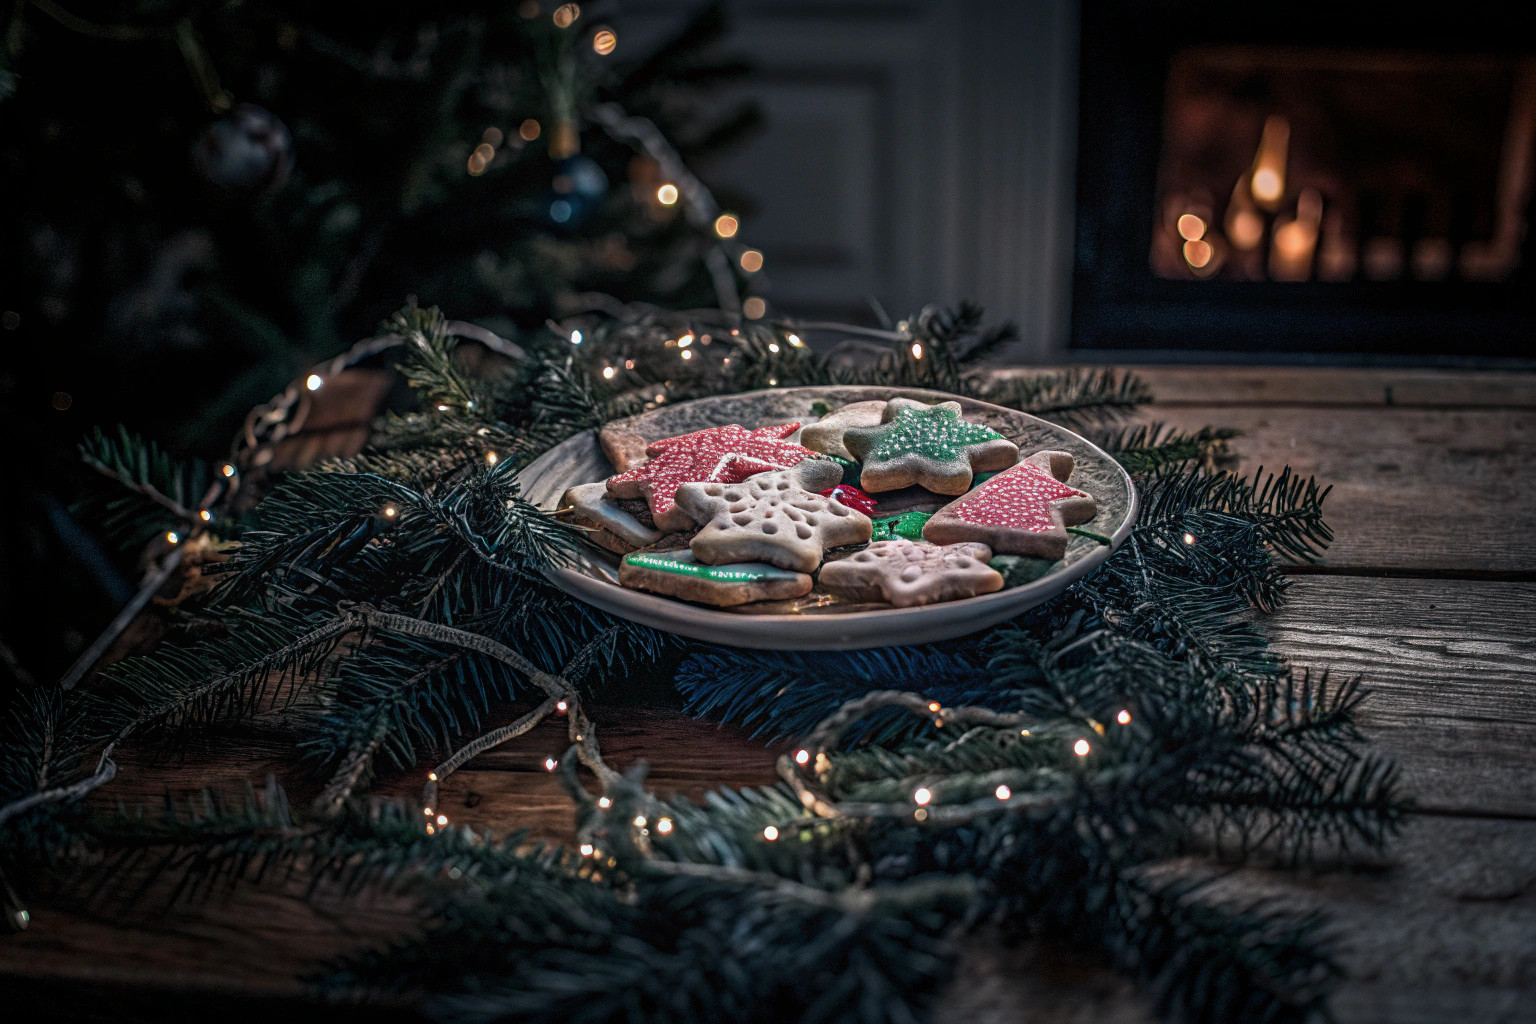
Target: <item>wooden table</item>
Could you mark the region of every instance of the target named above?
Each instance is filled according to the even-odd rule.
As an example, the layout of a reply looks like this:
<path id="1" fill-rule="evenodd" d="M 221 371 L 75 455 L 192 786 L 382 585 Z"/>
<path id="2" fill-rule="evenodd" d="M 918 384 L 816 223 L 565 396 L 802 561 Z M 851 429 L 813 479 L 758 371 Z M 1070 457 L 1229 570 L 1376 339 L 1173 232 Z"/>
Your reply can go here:
<path id="1" fill-rule="evenodd" d="M 1337 539 L 1321 565 L 1296 571 L 1290 604 L 1268 622 L 1277 647 L 1297 663 L 1361 675 L 1372 692 L 1361 717 L 1374 748 L 1395 757 L 1418 808 L 1377 869 L 1294 875 L 1245 869 L 1227 880 L 1235 894 L 1276 896 L 1330 913 L 1349 978 L 1333 1004 L 1341 1022 L 1536 1021 L 1536 545 L 1536 375 L 1400 370 L 1149 368 L 1140 370 L 1159 398 L 1146 416 L 1183 428 L 1218 425 L 1240 428 L 1241 469 L 1292 467 L 1334 486 L 1325 509 Z M 277 1013 L 310 994 L 301 978 L 328 958 L 417 926 L 404 902 L 351 903 L 326 895 L 307 902 L 298 891 L 243 886 L 211 900 L 173 907 L 152 899 L 131 907 L 87 904 L 63 892 L 34 902 L 32 929 L 0 941 L 0 984 L 44 1019 L 78 1013 L 156 1019 L 172 1007 L 238 1017 Z M 1148 1010 L 1127 982 L 1093 963 L 1036 947 L 1006 948 L 984 939 L 969 944 L 940 1016 L 945 1021 L 1144 1021 Z M 618 768 L 646 756 L 654 789 L 700 796 L 711 784 L 771 784 L 775 752 L 733 730 L 683 718 L 668 694 L 641 694 L 594 709 L 607 760 Z M 570 806 L 540 762 L 565 744 L 551 724 L 473 761 L 452 779 L 443 801 L 458 822 L 504 830 L 517 823 L 558 839 L 574 827 Z M 152 801 L 205 784 L 229 785 L 275 773 L 301 807 L 317 786 L 297 768 L 285 736 L 253 732 L 190 764 L 164 765 L 125 755 L 119 777 L 98 800 Z M 421 776 L 393 780 L 388 792 L 419 794 Z M 410 1017 L 404 1007 L 366 1015 Z"/>

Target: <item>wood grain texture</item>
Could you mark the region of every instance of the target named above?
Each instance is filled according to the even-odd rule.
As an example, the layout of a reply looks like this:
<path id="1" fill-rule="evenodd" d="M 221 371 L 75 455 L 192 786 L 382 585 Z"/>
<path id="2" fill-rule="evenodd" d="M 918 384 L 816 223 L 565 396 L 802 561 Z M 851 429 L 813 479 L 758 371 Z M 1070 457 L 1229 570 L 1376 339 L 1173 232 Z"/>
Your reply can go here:
<path id="1" fill-rule="evenodd" d="M 1138 366 L 1129 368 L 1150 385 L 1157 405 L 1203 405 L 1220 404 L 1287 405 L 1291 404 L 1330 405 L 1536 408 L 1536 374 L 1426 369 L 1373 369 L 1292 367 Z"/>
<path id="2" fill-rule="evenodd" d="M 1219 407 L 1193 406 L 1152 409 L 1156 418 L 1182 429 L 1194 430 L 1207 425 L 1230 426 L 1244 432 L 1232 445 L 1240 457 L 1239 472 L 1278 471 L 1284 466 L 1333 486 L 1323 510 L 1337 538 L 1322 561 L 1326 567 L 1356 571 L 1525 572 L 1536 570 L 1536 547 L 1526 541 L 1536 532 L 1536 411 L 1455 409 Z"/>

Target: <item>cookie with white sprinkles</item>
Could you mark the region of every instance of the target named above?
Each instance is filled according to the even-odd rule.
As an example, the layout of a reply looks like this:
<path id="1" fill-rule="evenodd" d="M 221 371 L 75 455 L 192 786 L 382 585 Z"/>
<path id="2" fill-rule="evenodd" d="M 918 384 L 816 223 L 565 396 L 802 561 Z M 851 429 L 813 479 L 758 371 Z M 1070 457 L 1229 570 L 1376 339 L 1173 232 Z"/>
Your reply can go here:
<path id="1" fill-rule="evenodd" d="M 939 511 L 923 526 L 923 539 L 936 543 L 976 542 L 985 544 L 998 554 L 1027 555 L 1054 561 L 1064 557 L 1070 538 L 1065 528 L 1090 521 L 1097 513 L 1097 504 L 1091 495 L 1066 483 L 1074 468 L 1073 456 L 1059 451 L 1038 451 L 1007 471 L 999 473 Z"/>
<path id="2" fill-rule="evenodd" d="M 811 591 L 813 584 L 811 576 L 758 562 L 723 565 L 706 565 L 698 562 L 690 550 L 636 552 L 625 556 L 620 564 L 619 579 L 622 586 L 649 591 L 671 597 L 723 607 L 728 607 L 766 600 L 782 600 L 803 596 Z"/>
<path id="3" fill-rule="evenodd" d="M 885 601 L 896 607 L 914 607 L 995 592 L 1003 588 L 1004 578 L 987 564 L 992 552 L 983 544 L 940 545 L 900 538 L 876 542 L 854 555 L 825 565 L 818 576 L 821 586 L 834 593 L 861 601 Z"/>
<path id="4" fill-rule="evenodd" d="M 930 407 L 910 400 L 895 400 L 889 404 L 892 419 L 880 425 L 850 427 L 843 432 L 844 445 L 862 464 L 860 487 L 870 493 L 890 491 L 918 484 L 935 493 L 958 495 L 969 489 L 974 472 L 1007 468 L 1017 462 L 1018 446 L 990 428 L 961 419 L 959 405 L 952 402 Z"/>
<path id="5" fill-rule="evenodd" d="M 815 423 L 802 427 L 800 442 L 806 448 L 851 461 L 853 457 L 844 444 L 843 435 L 846 428 L 858 426 L 873 426 L 881 423 L 889 403 L 881 400 L 850 403 L 828 414 Z"/>
<path id="6" fill-rule="evenodd" d="M 814 572 L 828 548 L 869 541 L 872 531 L 871 519 L 834 498 L 816 492 L 837 481 L 841 470 L 831 461 L 807 460 L 792 469 L 758 473 L 739 483 L 696 482 L 680 485 L 675 496 L 676 505 L 703 526 L 689 544 L 699 562 L 717 565 L 748 561 L 761 561 L 799 572 Z"/>

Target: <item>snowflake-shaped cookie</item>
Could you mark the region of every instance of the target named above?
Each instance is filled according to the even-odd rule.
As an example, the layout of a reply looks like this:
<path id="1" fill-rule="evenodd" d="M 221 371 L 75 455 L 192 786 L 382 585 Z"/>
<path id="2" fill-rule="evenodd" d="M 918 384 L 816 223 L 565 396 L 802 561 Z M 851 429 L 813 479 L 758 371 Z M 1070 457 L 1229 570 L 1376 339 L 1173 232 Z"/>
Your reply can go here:
<path id="1" fill-rule="evenodd" d="M 781 440 L 799 428 L 798 422 L 764 427 L 749 431 L 737 424 L 711 428 L 651 442 L 646 449 L 650 461 L 607 479 L 608 492 L 616 497 L 646 499 L 657 529 L 664 531 L 686 530 L 694 523 L 673 501 L 678 487 L 687 482 L 718 481 L 736 484 L 757 473 L 793 467 L 807 458 L 820 457 L 809 449 Z M 830 483 L 839 481 L 841 469 L 829 461 L 828 465 L 839 471 Z"/>
<path id="2" fill-rule="evenodd" d="M 923 538 L 936 543 L 977 542 L 988 545 L 994 552 L 1034 556 L 1055 561 L 1063 557 L 1070 539 L 1065 527 L 1090 521 L 1098 512 L 1094 497 L 1065 483 L 1075 466 L 1071 455 L 1057 451 L 1040 451 L 1010 469 L 1000 473 L 937 512 L 923 528 Z"/>
<path id="3" fill-rule="evenodd" d="M 823 417 L 818 422 L 805 426 L 801 433 L 801 443 L 813 450 L 844 459 L 854 458 L 844 444 L 843 435 L 848 428 L 856 426 L 873 426 L 881 423 L 888 403 L 882 400 L 875 400 L 847 404 Z"/>
<path id="4" fill-rule="evenodd" d="M 972 543 L 941 545 L 901 538 L 872 543 L 858 554 L 826 564 L 820 572 L 820 585 L 835 593 L 863 601 L 885 601 L 896 607 L 919 606 L 994 592 L 1003 588 L 1003 577 L 987 565 L 992 553 L 985 544 Z"/>
<path id="5" fill-rule="evenodd" d="M 851 453 L 863 463 L 860 486 L 873 494 L 918 484 L 939 494 L 963 494 L 970 486 L 973 472 L 1006 468 L 1017 460 L 1018 447 L 990 428 L 962 420 L 955 402 L 931 407 L 907 400 L 893 400 L 889 407 L 890 421 L 877 426 L 849 427 L 843 433 L 843 442 Z"/>
<path id="6" fill-rule="evenodd" d="M 868 517 L 814 491 L 837 481 L 841 469 L 829 461 L 804 461 L 794 469 L 760 473 L 740 483 L 713 482 L 684 484 L 676 491 L 676 505 L 703 525 L 689 544 L 695 556 L 702 564 L 721 565 L 738 562 L 759 561 L 800 572 L 811 572 L 819 565 L 827 548 L 868 541 L 873 528 Z"/>

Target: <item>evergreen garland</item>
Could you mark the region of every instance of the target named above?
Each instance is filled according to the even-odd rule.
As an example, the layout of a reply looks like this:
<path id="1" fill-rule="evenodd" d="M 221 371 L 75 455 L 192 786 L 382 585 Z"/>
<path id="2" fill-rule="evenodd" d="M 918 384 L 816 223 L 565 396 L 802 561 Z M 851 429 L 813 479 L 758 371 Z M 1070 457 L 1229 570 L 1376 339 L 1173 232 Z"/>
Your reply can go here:
<path id="1" fill-rule="evenodd" d="M 561 325 L 491 374 L 469 374 L 441 315 L 410 306 L 387 324 L 421 407 L 383 420 L 367 452 L 282 479 L 238 525 L 221 505 L 211 527 L 239 542 L 195 616 L 200 639 L 175 634 L 153 654 L 112 665 L 91 691 L 42 691 L 8 709 L 0 749 L 0 867 L 9 893 L 45 874 L 144 862 L 194 892 L 220 881 L 297 872 L 360 894 L 391 886 L 415 892 L 433 912 L 429 933 L 334 965 L 323 983 L 340 990 L 425 992 L 432 1015 L 454 1021 L 912 1021 L 925 1015 L 949 973 L 956 936 L 980 924 L 1097 951 L 1148 987 L 1164 1014 L 1198 1021 L 1301 1020 L 1320 1009 L 1339 973 L 1316 916 L 1215 898 L 1206 877 L 1161 866 L 1175 853 L 1288 861 L 1384 846 L 1402 816 L 1391 765 L 1364 752 L 1353 720 L 1362 689 L 1285 664 L 1253 617 L 1282 603 L 1288 581 L 1276 561 L 1313 559 L 1330 540 L 1317 484 L 1285 472 L 1243 479 L 1216 467 L 1230 431 L 1173 432 L 1116 425 L 1148 395 L 1134 378 L 1106 373 L 989 377 L 975 363 L 1005 335 L 981 330 L 979 309 L 926 310 L 891 333 L 901 347 L 861 369 L 812 352 L 796 327 L 629 307 Z M 1144 508 L 1132 536 L 1095 574 L 1001 628 L 945 644 L 854 652 L 753 652 L 691 644 L 609 616 L 552 588 L 540 570 L 572 556 L 574 534 L 519 497 L 516 471 L 559 439 L 620 413 L 696 395 L 764 386 L 851 381 L 933 387 L 1010 403 L 1095 432 L 1135 475 Z M 587 704 L 595 690 L 671 678 L 693 713 L 738 722 L 761 735 L 800 737 L 775 787 L 714 792 L 700 805 L 647 792 L 643 766 L 623 776 L 606 767 Z M 112 750 L 129 737 L 176 750 L 231 720 L 280 715 L 329 782 L 311 808 L 294 810 L 279 786 L 156 813 L 88 814 L 79 798 L 113 777 Z M 563 708 L 572 742 L 558 769 L 578 812 L 576 850 L 432 823 L 439 787 L 468 758 L 529 728 Z M 140 440 L 93 440 L 86 453 L 162 516 L 198 488 Z M 420 804 L 365 798 L 372 777 L 435 761 Z M 676 340 L 709 330 L 717 343 L 680 371 Z M 487 733 L 486 712 L 511 700 L 530 711 Z M 578 766 L 596 775 L 600 797 L 585 789 Z"/>

